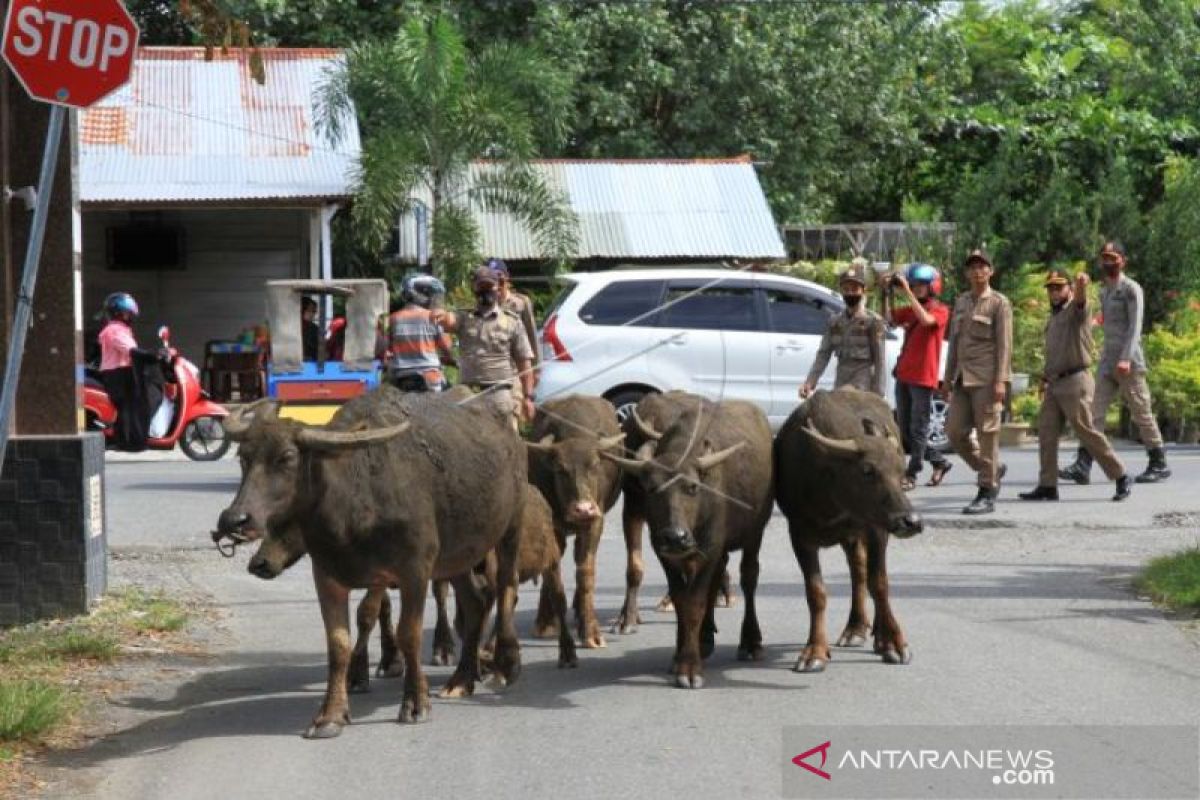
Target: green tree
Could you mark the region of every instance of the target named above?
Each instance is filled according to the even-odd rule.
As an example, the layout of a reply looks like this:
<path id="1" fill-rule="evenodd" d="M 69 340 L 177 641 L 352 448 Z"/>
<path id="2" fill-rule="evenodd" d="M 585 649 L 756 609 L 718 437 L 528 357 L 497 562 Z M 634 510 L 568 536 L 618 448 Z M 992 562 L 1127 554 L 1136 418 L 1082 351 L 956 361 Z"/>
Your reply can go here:
<path id="1" fill-rule="evenodd" d="M 508 212 L 526 226 L 551 262 L 565 262 L 577 249 L 577 223 L 564 198 L 529 165 L 538 150 L 563 139 L 569 114 L 570 92 L 568 80 L 534 50 L 502 42 L 471 53 L 457 24 L 445 15 L 412 18 L 392 40 L 352 45 L 341 64 L 330 71 L 317 91 L 317 126 L 336 143 L 346 134 L 346 122 L 356 114 L 364 142 L 357 170 L 353 221 L 360 241 L 380 250 L 401 213 L 422 195 L 430 208 L 432 222 L 431 253 L 435 270 L 453 283 L 460 281 L 478 257 L 478 235 L 472 210 Z M 487 164 L 472 170 L 472 161 L 487 159 Z"/>

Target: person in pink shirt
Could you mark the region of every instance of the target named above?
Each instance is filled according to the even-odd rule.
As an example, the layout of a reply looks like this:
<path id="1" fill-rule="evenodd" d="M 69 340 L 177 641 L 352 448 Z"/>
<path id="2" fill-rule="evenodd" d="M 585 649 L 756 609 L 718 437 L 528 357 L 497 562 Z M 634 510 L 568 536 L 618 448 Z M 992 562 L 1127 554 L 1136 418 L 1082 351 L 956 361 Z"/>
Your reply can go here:
<path id="1" fill-rule="evenodd" d="M 150 352 L 139 350 L 131 325 L 139 313 L 138 305 L 132 296 L 124 292 L 117 292 L 109 295 L 104 302 L 103 311 L 106 321 L 98 337 L 101 350 L 99 376 L 111 401 L 117 409 L 114 443 L 121 450 L 140 451 L 145 449 L 151 411 L 134 364 L 135 353 L 145 357 L 155 357 Z"/>

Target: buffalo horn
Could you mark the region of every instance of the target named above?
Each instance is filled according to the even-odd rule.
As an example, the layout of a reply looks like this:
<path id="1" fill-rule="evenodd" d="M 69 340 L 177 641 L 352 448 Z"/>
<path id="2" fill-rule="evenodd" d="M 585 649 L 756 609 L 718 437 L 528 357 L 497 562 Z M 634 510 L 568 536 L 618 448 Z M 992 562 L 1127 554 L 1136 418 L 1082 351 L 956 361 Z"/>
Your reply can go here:
<path id="1" fill-rule="evenodd" d="M 525 445 L 528 450 L 539 453 L 548 453 L 555 443 L 555 437 L 553 433 L 549 433 L 543 437 L 539 442 L 532 442 L 526 441 Z"/>
<path id="2" fill-rule="evenodd" d="M 237 440 L 244 436 L 254 420 L 271 420 L 277 418 L 279 403 L 275 400 L 264 398 L 235 409 L 226 417 L 222 421 L 222 426 L 227 436 L 232 440 Z"/>
<path id="3" fill-rule="evenodd" d="M 636 427 L 643 437 L 656 441 L 661 439 L 663 434 L 641 418 L 635 407 L 631 411 L 631 417 Z"/>
<path id="4" fill-rule="evenodd" d="M 699 457 L 696 462 L 697 468 L 700 472 L 708 471 L 728 458 L 745 446 L 746 442 L 743 441 L 722 450 Z"/>
<path id="5" fill-rule="evenodd" d="M 816 430 L 810 420 L 801 430 L 819 445 L 834 454 L 839 454 L 848 456 L 861 454 L 861 450 L 854 439 L 835 439 L 827 437 Z"/>
<path id="6" fill-rule="evenodd" d="M 347 449 L 388 440 L 400 435 L 410 427 L 410 421 L 388 427 L 349 432 L 341 431 L 331 431 L 320 428 L 304 428 L 297 435 L 297 444 L 303 447 L 314 449 L 333 450 Z"/>
<path id="7" fill-rule="evenodd" d="M 599 450 L 608 450 L 622 445 L 625 437 L 625 433 L 621 433 L 614 436 L 606 438 L 600 438 L 597 445 Z"/>
<path id="8" fill-rule="evenodd" d="M 605 450 L 600 451 L 600 456 L 616 463 L 632 474 L 640 474 L 650 465 L 654 452 L 654 442 L 650 441 L 642 445 L 632 459 L 615 455 Z"/>

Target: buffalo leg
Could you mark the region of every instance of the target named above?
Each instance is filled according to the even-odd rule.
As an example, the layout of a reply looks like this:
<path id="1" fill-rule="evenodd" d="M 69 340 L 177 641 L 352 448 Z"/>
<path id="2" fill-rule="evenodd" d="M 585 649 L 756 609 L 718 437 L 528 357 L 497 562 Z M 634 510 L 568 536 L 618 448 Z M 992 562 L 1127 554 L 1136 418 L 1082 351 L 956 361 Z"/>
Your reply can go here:
<path id="1" fill-rule="evenodd" d="M 850 542 L 843 542 L 842 547 L 846 555 L 850 573 L 852 590 L 852 601 L 850 613 L 845 628 L 835 644 L 839 647 L 856 647 L 864 644 L 871 629 L 866 607 L 868 593 L 867 568 L 867 546 L 861 538 Z"/>
<path id="2" fill-rule="evenodd" d="M 720 607 L 732 608 L 736 603 L 736 595 L 732 587 L 731 577 L 728 570 L 724 570 L 721 576 L 720 587 L 721 591 L 717 599 L 717 606 Z"/>
<path id="3" fill-rule="evenodd" d="M 831 656 L 827 637 L 825 612 L 827 599 L 826 590 L 820 568 L 818 548 L 797 541 L 803 534 L 792 528 L 791 535 L 794 549 L 804 576 L 806 598 L 810 616 L 809 636 L 807 644 L 801 653 L 794 667 L 797 672 L 818 672 L 823 671 Z"/>
<path id="4" fill-rule="evenodd" d="M 586 648 L 604 648 L 606 644 L 598 623 L 595 612 L 595 568 L 597 551 L 603 523 L 602 519 L 591 524 L 586 534 L 582 532 L 576 535 L 575 547 L 576 579 L 575 607 L 578 621 L 578 635 L 581 645 Z"/>
<path id="5" fill-rule="evenodd" d="M 388 591 L 388 589 L 381 590 L 381 599 L 379 611 L 379 621 L 381 648 L 381 658 L 376 671 L 376 677 L 395 678 L 401 677 L 404 673 L 404 664 L 395 635 L 397 629 L 393 626 L 392 615 L 392 607 Z"/>
<path id="6" fill-rule="evenodd" d="M 533 638 L 545 639 L 558 637 L 561 641 L 562 633 L 561 622 L 558 616 L 555 603 L 556 599 L 549 581 L 545 581 L 541 587 L 538 606 L 533 631 Z M 561 554 L 566 552 L 565 543 L 565 535 L 556 527 L 554 533 Z M 559 585 L 562 585 L 561 570 L 561 564 L 555 563 L 554 570 Z"/>
<path id="7" fill-rule="evenodd" d="M 370 636 L 380 616 L 381 603 L 386 597 L 386 589 L 370 588 L 358 604 L 356 616 L 357 636 L 352 652 L 349 668 L 348 691 L 352 693 L 368 692 L 370 680 L 369 657 L 369 642 Z"/>
<path id="8" fill-rule="evenodd" d="M 431 705 L 428 695 L 428 685 L 420 664 L 424 613 L 429 581 L 427 573 L 402 578 L 399 585 L 401 602 L 400 617 L 397 627 L 397 640 L 405 662 L 404 693 L 399 715 L 399 722 L 408 724 L 426 722 L 430 719 Z"/>
<path id="9" fill-rule="evenodd" d="M 558 622 L 559 642 L 559 655 L 558 664 L 559 668 L 578 666 L 578 662 L 574 640 L 567 621 L 567 604 L 564 585 L 559 564 L 557 562 L 543 573 L 543 592 L 548 591 L 553 598 L 554 612 Z"/>
<path id="10" fill-rule="evenodd" d="M 512 684 L 520 675 L 520 650 L 514 622 L 514 615 L 519 579 L 518 553 L 521 533 L 519 524 L 514 524 L 496 546 L 496 573 L 494 585 L 496 608 L 496 644 L 494 653 L 493 666 L 497 680 L 502 684 Z"/>
<path id="11" fill-rule="evenodd" d="M 479 680 L 479 649 L 485 606 L 485 598 L 482 585 L 485 579 L 470 571 L 452 578 L 457 604 L 462 620 L 462 651 L 455 671 L 439 694 L 447 698 L 473 695 L 475 683 Z"/>
<path id="12" fill-rule="evenodd" d="M 701 646 L 701 630 L 705 623 L 714 574 L 706 568 L 684 586 L 681 577 L 668 583 L 673 583 L 671 594 L 677 620 L 677 648 L 674 665 L 676 687 L 698 689 L 704 686 Z"/>
<path id="13" fill-rule="evenodd" d="M 710 658 L 715 649 L 715 636 L 717 629 L 715 618 L 715 608 L 717 596 L 722 590 L 722 584 L 721 575 L 728 575 L 724 567 L 728 562 L 728 554 L 724 554 L 716 570 L 709 573 L 709 590 L 706 596 L 704 621 L 701 628 L 700 645 L 700 654 L 702 659 Z"/>
<path id="14" fill-rule="evenodd" d="M 448 580 L 434 580 L 433 587 L 437 614 L 433 640 L 432 661 L 434 665 L 445 666 L 453 663 L 455 654 L 454 636 L 450 625 L 448 613 L 448 596 L 450 584 Z"/>
<path id="15" fill-rule="evenodd" d="M 740 564 L 740 583 L 746 606 L 744 614 L 737 654 L 737 658 L 742 661 L 761 660 L 764 654 L 762 643 L 762 635 L 756 611 L 756 592 L 760 569 L 758 544 L 753 547 L 747 546 L 742 554 Z"/>
<path id="16" fill-rule="evenodd" d="M 887 533 L 873 532 L 870 536 L 867 546 L 867 568 L 869 585 L 876 612 L 876 621 L 874 641 L 875 652 L 881 656 L 886 664 L 908 664 L 911 660 L 911 652 L 902 630 L 894 617 L 890 606 L 889 585 L 886 567 L 886 551 L 889 537 Z"/>
<path id="17" fill-rule="evenodd" d="M 642 544 L 644 520 L 639 509 L 633 508 L 637 503 L 627 503 L 622 513 L 622 522 L 627 554 L 626 589 L 624 604 L 621 611 L 612 624 L 610 632 L 618 634 L 630 634 L 635 632 L 642 620 L 638 609 L 638 594 L 644 575 L 644 566 L 642 554 Z"/>
<path id="18" fill-rule="evenodd" d="M 347 692 L 347 682 L 350 652 L 349 590 L 322 571 L 315 560 L 313 566 L 314 581 L 326 634 L 328 669 L 326 694 L 319 711 L 304 734 L 306 738 L 330 738 L 338 736 L 350 720 Z"/>

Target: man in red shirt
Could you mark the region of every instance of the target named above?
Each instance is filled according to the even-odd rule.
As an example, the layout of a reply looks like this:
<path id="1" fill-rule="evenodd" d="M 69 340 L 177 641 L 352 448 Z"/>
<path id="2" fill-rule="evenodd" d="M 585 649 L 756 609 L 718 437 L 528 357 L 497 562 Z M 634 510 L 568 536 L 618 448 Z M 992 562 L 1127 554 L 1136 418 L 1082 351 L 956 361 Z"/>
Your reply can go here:
<path id="1" fill-rule="evenodd" d="M 928 436 L 932 397 L 939 383 L 941 350 L 949 319 L 949 309 L 936 298 L 941 289 L 941 277 L 935 267 L 920 263 L 908 265 L 905 275 L 895 275 L 891 280 L 892 291 L 884 292 L 884 316 L 888 323 L 905 329 L 906 334 L 895 372 L 896 405 L 899 425 L 908 443 L 909 461 L 903 485 L 906 490 L 913 489 L 924 460 L 929 460 L 934 470 L 928 486 L 937 486 L 952 466 L 942 453 L 928 446 Z M 908 300 L 908 306 L 892 308 L 892 295 L 896 290 Z"/>

